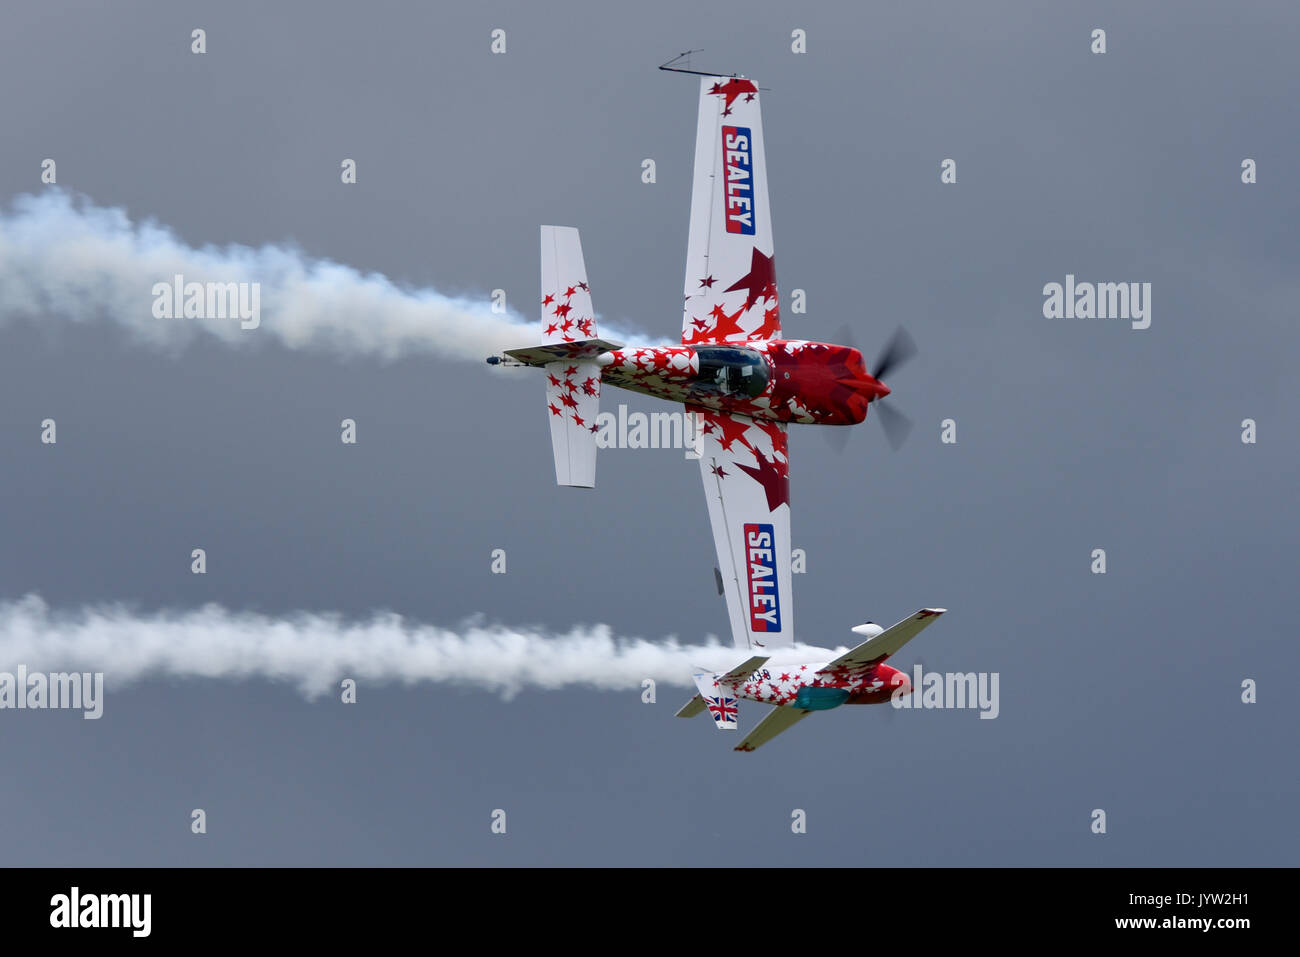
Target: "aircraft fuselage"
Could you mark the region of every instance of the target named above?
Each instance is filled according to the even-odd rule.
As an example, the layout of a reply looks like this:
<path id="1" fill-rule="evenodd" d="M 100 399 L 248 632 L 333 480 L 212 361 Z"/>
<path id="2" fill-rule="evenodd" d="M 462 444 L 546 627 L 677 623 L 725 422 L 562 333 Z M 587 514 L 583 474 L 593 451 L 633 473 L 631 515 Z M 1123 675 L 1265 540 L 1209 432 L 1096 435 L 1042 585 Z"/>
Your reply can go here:
<path id="1" fill-rule="evenodd" d="M 852 347 L 811 341 L 779 340 L 706 343 L 678 346 L 625 347 L 600 355 L 601 381 L 617 387 L 710 410 L 790 423 L 852 426 L 865 420 L 869 403 L 890 393 L 888 388 L 867 373 L 860 351 Z"/>
<path id="2" fill-rule="evenodd" d="M 779 664 L 769 660 L 734 689 L 739 698 L 775 705 L 790 705 L 809 710 L 826 710 L 844 704 L 872 704 L 889 702 L 896 691 L 901 696 L 912 693 L 911 683 L 906 674 L 883 663 L 858 668 L 843 666 L 826 673 L 818 673 L 830 663 Z"/>

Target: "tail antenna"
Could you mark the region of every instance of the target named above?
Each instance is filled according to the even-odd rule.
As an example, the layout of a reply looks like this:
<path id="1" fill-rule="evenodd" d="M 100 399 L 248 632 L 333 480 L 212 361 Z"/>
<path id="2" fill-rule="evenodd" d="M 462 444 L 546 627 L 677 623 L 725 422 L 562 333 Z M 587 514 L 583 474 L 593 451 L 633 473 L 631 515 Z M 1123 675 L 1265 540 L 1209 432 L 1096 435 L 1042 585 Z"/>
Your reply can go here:
<path id="1" fill-rule="evenodd" d="M 702 49 L 684 51 L 658 67 L 659 70 L 705 76 L 713 76 L 740 77 L 735 73 L 724 73 L 716 71 L 707 71 L 695 70 L 691 68 L 690 56 L 694 53 L 703 52 Z M 673 65 L 686 58 L 686 63 L 685 67 Z"/>

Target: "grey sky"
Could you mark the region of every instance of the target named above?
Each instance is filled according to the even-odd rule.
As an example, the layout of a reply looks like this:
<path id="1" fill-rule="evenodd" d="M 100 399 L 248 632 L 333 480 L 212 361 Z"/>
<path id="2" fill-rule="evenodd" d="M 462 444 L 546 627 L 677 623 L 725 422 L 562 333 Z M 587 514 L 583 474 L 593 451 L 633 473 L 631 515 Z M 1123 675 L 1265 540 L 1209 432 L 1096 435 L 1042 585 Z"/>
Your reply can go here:
<path id="1" fill-rule="evenodd" d="M 951 610 L 892 664 L 1001 674 L 1001 715 L 847 707 L 811 719 L 751 756 L 705 724 L 671 717 L 687 693 L 524 693 L 510 701 L 452 685 L 363 686 L 353 708 L 275 683 L 157 680 L 110 692 L 100 722 L 61 712 L 0 712 L 0 813 L 10 824 L 3 859 L 10 864 L 942 864 L 1296 865 L 1296 704 L 1288 682 L 1300 663 L 1286 608 L 1297 568 L 1297 137 L 1294 3 L 1180 4 L 1177 19 L 1126 4 L 878 5 L 673 2 L 634 7 L 592 4 L 5 4 L 0 27 L 0 201 L 39 189 L 40 160 L 55 157 L 61 186 L 170 225 L 190 244 L 294 241 L 308 253 L 453 294 L 505 288 L 515 309 L 533 314 L 539 222 L 580 226 L 597 311 L 659 337 L 677 333 L 695 124 L 695 83 L 653 69 L 682 48 L 704 47 L 696 65 L 748 74 L 766 87 L 764 120 L 779 286 L 808 290 L 808 315 L 785 317 L 787 335 L 829 339 L 846 322 L 869 357 L 902 322 L 922 351 L 889 385 L 917 428 L 897 455 L 868 420 L 838 457 L 812 426 L 791 431 L 793 534 L 809 565 L 794 581 L 802 639 L 835 646 L 866 618 L 890 623 L 927 604 Z M 424 358 L 386 363 L 200 341 L 176 357 L 144 350 L 107 323 L 79 327 L 53 319 L 0 322 L 0 601 L 36 592 L 57 608 L 120 599 L 145 610 L 215 603 L 270 613 L 389 610 L 448 627 L 476 612 L 508 624 L 607 623 L 622 635 L 697 641 L 727 628 L 697 466 L 674 451 L 602 451 L 593 492 L 555 488 L 539 379 Z M 1070 272 L 1082 280 L 1152 282 L 1153 325 L 1043 319 L 1041 288 Z M 657 408 L 649 399 L 610 391 L 604 407 Z M 209 574 L 189 575 L 190 548 L 208 549 Z M 358 420 L 359 445 L 339 444 L 341 418 Z M 38 443 L 42 418 L 58 419 L 58 446 Z M 358 160 L 358 185 L 338 183 L 342 158 Z M 939 444 L 939 421 L 957 419 L 958 445 Z M 508 549 L 509 574 L 488 573 L 494 547 Z M 488 54 L 492 28 L 507 30 L 508 54 Z M 193 807 L 208 811 L 208 835 L 189 834 Z M 1259 162 L 1259 184 L 1240 184 L 1242 158 Z M 1088 53 L 1092 28 L 1107 29 L 1108 53 Z M 207 29 L 208 54 L 188 52 L 193 27 Z M 508 811 L 508 835 L 488 832 L 493 808 Z M 958 184 L 939 184 L 943 158 L 958 160 Z M 1242 679 L 1259 681 L 1259 704 L 1240 703 Z M 791 809 L 808 811 L 808 834 L 790 834 Z M 1094 547 L 1107 549 L 1108 574 L 1089 574 Z M 1239 441 L 1244 417 L 1259 422 L 1258 445 Z M 793 28 L 808 30 L 808 54 L 789 52 Z M 1109 814 L 1104 838 L 1088 831 L 1096 807 Z M 644 157 L 657 160 L 658 183 L 639 182 Z"/>

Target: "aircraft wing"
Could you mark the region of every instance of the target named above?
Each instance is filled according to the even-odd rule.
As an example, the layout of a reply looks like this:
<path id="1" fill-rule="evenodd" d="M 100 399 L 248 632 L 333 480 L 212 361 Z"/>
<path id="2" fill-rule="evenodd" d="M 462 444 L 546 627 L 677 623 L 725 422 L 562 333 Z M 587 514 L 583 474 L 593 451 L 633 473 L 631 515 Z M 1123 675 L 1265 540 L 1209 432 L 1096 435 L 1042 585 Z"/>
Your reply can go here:
<path id="1" fill-rule="evenodd" d="M 792 726 L 810 714 L 811 710 L 800 709 L 790 705 L 775 707 L 757 724 L 734 750 L 739 751 L 752 751 Z"/>
<path id="2" fill-rule="evenodd" d="M 780 322 L 758 87 L 745 78 L 710 76 L 701 79 L 686 275 L 682 341 L 686 344 L 779 338 Z"/>
<path id="3" fill-rule="evenodd" d="M 772 649 L 794 644 L 787 439 L 785 424 L 687 407 L 703 417 L 700 447 L 700 463 L 716 550 L 735 646 L 768 655 Z"/>
<path id="4" fill-rule="evenodd" d="M 864 671 L 894 654 L 904 645 L 941 616 L 947 609 L 922 609 L 910 617 L 896 624 L 852 649 L 819 670 L 818 674 L 833 674 L 837 677 L 851 677 L 854 673 Z"/>

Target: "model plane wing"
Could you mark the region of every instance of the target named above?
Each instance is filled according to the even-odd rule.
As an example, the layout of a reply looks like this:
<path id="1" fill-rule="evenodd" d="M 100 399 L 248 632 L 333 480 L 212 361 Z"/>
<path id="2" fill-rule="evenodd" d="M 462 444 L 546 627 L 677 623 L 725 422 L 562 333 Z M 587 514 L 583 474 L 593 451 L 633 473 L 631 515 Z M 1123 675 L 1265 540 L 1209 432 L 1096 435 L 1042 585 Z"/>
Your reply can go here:
<path id="1" fill-rule="evenodd" d="M 685 344 L 769 339 L 780 336 L 779 304 L 774 267 L 774 255 L 758 88 L 753 81 L 739 77 L 709 76 L 701 80 L 686 276 L 682 339 Z"/>
<path id="2" fill-rule="evenodd" d="M 834 674 L 838 677 L 852 677 L 855 673 L 864 671 L 894 654 L 904 645 L 941 616 L 947 609 L 923 609 L 857 646 L 819 670 L 818 674 Z"/>
<path id="3" fill-rule="evenodd" d="M 790 514 L 788 483 L 788 449 L 785 425 L 735 414 L 689 409 L 701 414 L 700 466 L 735 647 L 769 650 L 794 644 L 791 573 Z"/>
<path id="4" fill-rule="evenodd" d="M 752 751 L 794 725 L 813 712 L 790 705 L 776 707 L 765 716 L 733 750 L 740 751 Z"/>

